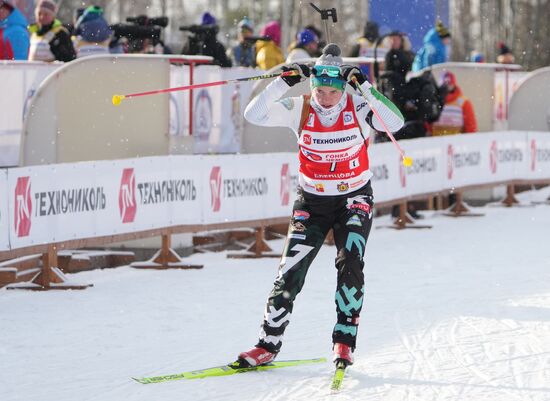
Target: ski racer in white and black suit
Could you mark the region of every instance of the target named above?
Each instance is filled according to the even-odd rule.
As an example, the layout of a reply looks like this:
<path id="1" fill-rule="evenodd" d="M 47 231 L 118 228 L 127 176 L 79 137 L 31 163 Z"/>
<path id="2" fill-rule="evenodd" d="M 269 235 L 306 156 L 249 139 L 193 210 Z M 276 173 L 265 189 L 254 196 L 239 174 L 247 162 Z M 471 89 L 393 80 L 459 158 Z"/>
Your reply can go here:
<path id="1" fill-rule="evenodd" d="M 302 288 L 308 268 L 322 245 L 329 230 L 333 229 L 336 248 L 337 287 L 335 296 L 337 319 L 332 336 L 335 361 L 353 362 L 352 353 L 356 345 L 356 336 L 364 295 L 363 257 L 372 222 L 373 195 L 370 180 L 372 174 L 369 168 L 368 148 L 370 128 L 383 132 L 384 128 L 374 115 L 364 97 L 345 93 L 346 86 L 355 77 L 366 93 L 370 103 L 377 111 L 390 131 L 396 132 L 403 126 L 403 117 L 397 108 L 368 82 L 357 67 L 342 65 L 339 46 L 329 43 L 312 69 L 303 64 L 292 64 L 282 70 L 296 70 L 300 75 L 278 77 L 250 102 L 245 111 L 245 118 L 255 125 L 289 127 L 298 138 L 300 167 L 298 195 L 294 205 L 285 246 L 274 288 L 268 298 L 258 344 L 252 349 L 239 355 L 242 364 L 255 366 L 271 362 L 280 350 L 284 331 L 289 322 L 294 300 Z M 282 98 L 290 87 L 311 76 L 311 96 Z"/>

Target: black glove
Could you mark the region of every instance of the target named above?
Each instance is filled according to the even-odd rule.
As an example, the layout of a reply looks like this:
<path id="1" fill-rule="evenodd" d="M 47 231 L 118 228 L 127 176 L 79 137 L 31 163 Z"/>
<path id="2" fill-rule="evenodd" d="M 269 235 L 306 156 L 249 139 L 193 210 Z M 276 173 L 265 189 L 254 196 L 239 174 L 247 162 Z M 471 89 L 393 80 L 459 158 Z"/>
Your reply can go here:
<path id="1" fill-rule="evenodd" d="M 366 81 L 366 78 L 359 68 L 355 66 L 348 65 L 345 65 L 341 66 L 342 75 L 347 82 L 355 89 L 355 83 L 352 79 L 352 77 L 355 77 L 360 86 L 361 85 Z"/>
<path id="2" fill-rule="evenodd" d="M 289 65 L 281 67 L 283 72 L 292 71 L 296 71 L 299 73 L 296 75 L 282 76 L 281 78 L 291 87 L 303 81 L 309 77 L 311 72 L 310 68 L 304 64 L 293 63 Z"/>

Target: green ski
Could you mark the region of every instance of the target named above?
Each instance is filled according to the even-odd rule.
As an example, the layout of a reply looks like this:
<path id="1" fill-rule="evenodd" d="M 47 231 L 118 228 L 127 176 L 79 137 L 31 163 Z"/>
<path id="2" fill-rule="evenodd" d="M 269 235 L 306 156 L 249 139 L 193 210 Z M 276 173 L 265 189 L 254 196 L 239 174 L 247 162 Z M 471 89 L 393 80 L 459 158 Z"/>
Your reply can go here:
<path id="1" fill-rule="evenodd" d="M 147 384 L 158 383 L 177 380 L 188 379 L 194 379 L 218 376 L 224 376 L 254 371 L 262 371 L 280 368 L 326 362 L 326 358 L 317 358 L 315 359 L 289 360 L 285 361 L 275 361 L 266 365 L 263 365 L 255 367 L 240 367 L 239 363 L 235 362 L 227 365 L 223 365 L 205 369 L 191 371 L 175 374 L 152 377 L 132 378 L 136 381 L 143 384 Z"/>
<path id="2" fill-rule="evenodd" d="M 331 385 L 331 390 L 334 391 L 338 391 L 341 387 L 344 377 L 346 368 L 346 364 L 342 361 L 340 361 L 336 364 L 336 368 Z"/>

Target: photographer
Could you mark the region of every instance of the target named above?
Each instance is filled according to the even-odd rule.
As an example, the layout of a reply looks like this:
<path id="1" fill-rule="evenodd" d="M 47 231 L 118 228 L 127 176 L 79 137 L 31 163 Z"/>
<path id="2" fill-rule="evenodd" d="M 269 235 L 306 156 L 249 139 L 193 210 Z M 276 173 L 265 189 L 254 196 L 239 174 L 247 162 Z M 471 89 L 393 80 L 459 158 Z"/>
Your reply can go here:
<path id="1" fill-rule="evenodd" d="M 201 55 L 214 57 L 213 63 L 222 67 L 232 67 L 232 62 L 227 56 L 225 47 L 217 40 L 216 36 L 219 30 L 215 17 L 206 11 L 202 16 L 202 20 L 201 25 L 196 25 L 180 27 L 180 30 L 184 31 L 188 31 L 192 33 L 182 51 L 182 54 L 187 55 Z"/>
<path id="2" fill-rule="evenodd" d="M 231 59 L 234 66 L 251 67 L 256 67 L 256 62 L 255 41 L 253 40 L 253 23 L 247 18 L 243 18 L 238 24 L 238 44 L 228 50 L 228 56 Z"/>
<path id="3" fill-rule="evenodd" d="M 129 53 L 152 54 L 172 54 L 171 50 L 165 45 L 161 39 L 161 29 L 166 27 L 170 21 L 166 16 L 150 18 L 145 15 L 125 18 L 131 24 L 115 24 L 110 27 L 114 32 L 115 39 L 110 43 L 110 53 Z"/>

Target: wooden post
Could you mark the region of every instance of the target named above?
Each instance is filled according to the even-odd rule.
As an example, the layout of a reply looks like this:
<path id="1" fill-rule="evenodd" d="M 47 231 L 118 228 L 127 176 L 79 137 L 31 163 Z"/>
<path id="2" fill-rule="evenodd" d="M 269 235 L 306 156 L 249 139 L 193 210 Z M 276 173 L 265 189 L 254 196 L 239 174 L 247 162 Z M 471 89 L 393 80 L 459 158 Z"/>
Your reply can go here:
<path id="1" fill-rule="evenodd" d="M 195 265 L 187 264 L 171 247 L 171 232 L 166 231 L 161 234 L 161 248 L 154 254 L 152 258 L 147 261 L 141 262 L 135 262 L 129 265 L 132 267 L 139 269 L 153 269 L 157 270 L 172 269 L 202 269 L 204 265 Z"/>
<path id="2" fill-rule="evenodd" d="M 408 202 L 404 201 L 399 204 L 399 216 L 394 220 L 393 224 L 387 227 L 389 228 L 398 229 L 398 230 L 411 228 L 416 229 L 422 229 L 433 228 L 429 225 L 420 225 L 416 223 L 409 217 L 407 209 L 407 203 Z"/>
<path id="3" fill-rule="evenodd" d="M 456 195 L 455 203 L 450 206 L 444 214 L 445 216 L 456 217 L 477 217 L 482 216 L 485 214 L 471 212 L 471 211 L 463 201 L 463 195 L 462 191 L 455 191 L 455 197 Z"/>
<path id="4" fill-rule="evenodd" d="M 92 284 L 81 285 L 68 283 L 67 277 L 60 271 L 58 267 L 57 244 L 49 244 L 48 247 L 47 252 L 43 254 L 41 258 L 42 266 L 40 271 L 34 278 L 30 284 L 28 283 L 21 285 L 15 284 L 9 286 L 6 288 L 11 290 L 15 289 L 36 290 L 40 291 L 53 290 L 78 290 L 90 287 Z"/>
<path id="5" fill-rule="evenodd" d="M 274 253 L 265 240 L 265 226 L 261 226 L 256 228 L 255 235 L 255 239 L 253 243 L 248 247 L 244 253 L 228 253 L 227 256 L 229 258 L 261 258 L 266 257 L 279 258 L 281 255 L 278 253 Z"/>
<path id="6" fill-rule="evenodd" d="M 506 207 L 511 207 L 516 204 L 519 204 L 519 202 L 515 196 L 515 185 L 513 184 L 508 184 L 506 190 L 506 196 L 502 202 Z"/>

